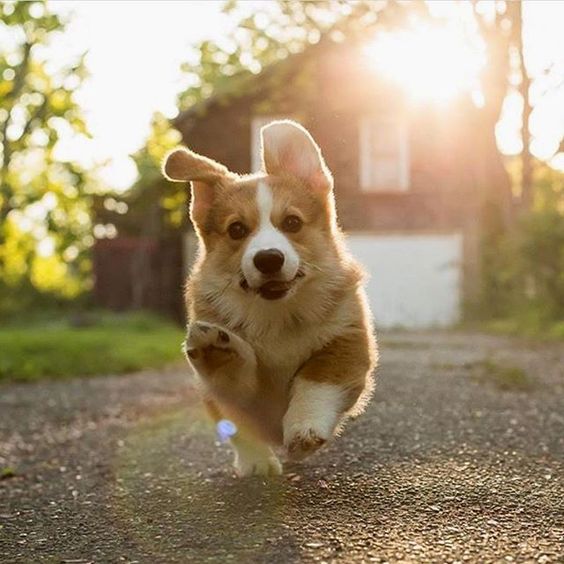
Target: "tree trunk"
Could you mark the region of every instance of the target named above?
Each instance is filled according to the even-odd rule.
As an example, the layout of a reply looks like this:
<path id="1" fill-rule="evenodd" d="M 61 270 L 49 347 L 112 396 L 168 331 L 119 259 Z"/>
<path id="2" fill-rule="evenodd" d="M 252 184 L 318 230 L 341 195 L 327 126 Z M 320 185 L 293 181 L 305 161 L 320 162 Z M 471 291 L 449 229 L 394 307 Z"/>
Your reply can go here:
<path id="1" fill-rule="evenodd" d="M 520 203 L 521 211 L 527 212 L 531 209 L 533 201 L 533 159 L 530 150 L 531 139 L 530 126 L 530 118 L 532 111 L 529 96 L 531 81 L 526 68 L 524 55 L 523 42 L 523 37 L 522 0 L 511 2 L 508 6 L 512 17 L 513 35 L 515 45 L 518 53 L 521 75 L 521 80 L 519 91 L 523 100 L 522 123 L 521 131 L 522 143 L 522 148 L 520 157 L 521 161 L 521 186 Z"/>
<path id="2" fill-rule="evenodd" d="M 479 188 L 483 205 L 497 207 L 497 214 L 505 229 L 513 223 L 513 199 L 510 178 L 503 161 L 503 156 L 499 150 L 496 142 L 495 129 L 500 118 L 507 91 L 510 65 L 509 61 L 510 37 L 506 30 L 506 18 L 498 13 L 493 23 L 486 22 L 481 15 L 476 13 L 476 18 L 481 34 L 486 46 L 486 65 L 481 76 L 482 91 L 484 96 L 484 106 L 480 112 L 480 145 L 477 149 L 477 157 L 479 161 Z"/>

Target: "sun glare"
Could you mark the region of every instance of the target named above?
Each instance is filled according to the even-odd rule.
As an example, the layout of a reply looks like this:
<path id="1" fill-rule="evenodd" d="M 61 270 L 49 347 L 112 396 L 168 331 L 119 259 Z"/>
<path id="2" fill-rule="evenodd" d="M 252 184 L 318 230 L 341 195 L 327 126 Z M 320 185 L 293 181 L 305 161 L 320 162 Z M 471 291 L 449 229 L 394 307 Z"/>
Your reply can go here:
<path id="1" fill-rule="evenodd" d="M 371 66 L 384 77 L 400 85 L 413 101 L 432 101 L 443 103 L 464 92 L 474 93 L 479 92 L 479 73 L 483 63 L 483 54 L 475 47 L 470 44 L 462 33 L 454 29 L 446 28 L 418 27 L 420 28 L 393 32 L 382 33 L 364 50 Z"/>

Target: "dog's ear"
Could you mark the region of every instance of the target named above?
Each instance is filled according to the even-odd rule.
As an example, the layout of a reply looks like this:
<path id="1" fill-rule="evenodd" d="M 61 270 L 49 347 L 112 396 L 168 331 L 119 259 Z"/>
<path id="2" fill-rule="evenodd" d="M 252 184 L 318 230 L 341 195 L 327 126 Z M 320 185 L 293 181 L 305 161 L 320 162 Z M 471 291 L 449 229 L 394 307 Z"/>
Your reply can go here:
<path id="1" fill-rule="evenodd" d="M 163 162 L 163 173 L 168 180 L 177 181 L 200 181 L 211 184 L 221 180 L 229 174 L 227 168 L 213 160 L 198 154 L 186 148 L 181 147 L 175 149 L 168 153 Z"/>
<path id="2" fill-rule="evenodd" d="M 274 121 L 261 129 L 263 168 L 270 175 L 276 176 L 283 175 L 292 175 L 302 180 L 314 190 L 322 192 L 330 192 L 333 183 L 332 177 L 325 163 L 318 146 L 308 131 L 298 123 L 288 120 Z"/>
<path id="3" fill-rule="evenodd" d="M 177 148 L 168 153 L 163 162 L 162 170 L 165 177 L 169 180 L 183 182 L 190 181 L 192 185 L 192 196 L 190 213 L 193 221 L 197 223 L 203 222 L 208 211 L 212 206 L 215 194 L 215 185 L 232 176 L 226 167 L 215 161 L 184 148 Z"/>

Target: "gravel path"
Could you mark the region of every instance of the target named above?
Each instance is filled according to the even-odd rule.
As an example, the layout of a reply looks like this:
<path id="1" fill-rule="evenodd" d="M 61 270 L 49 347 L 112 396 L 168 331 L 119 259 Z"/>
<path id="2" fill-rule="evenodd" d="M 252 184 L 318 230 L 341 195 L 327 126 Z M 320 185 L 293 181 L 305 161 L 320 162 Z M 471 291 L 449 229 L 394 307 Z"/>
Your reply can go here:
<path id="1" fill-rule="evenodd" d="M 214 443 L 214 434 L 192 394 L 183 366 L 157 373 L 0 387 L 0 467 L 14 467 L 15 475 L 0 480 L 0 561 L 5 562 L 310 562 L 564 562 L 564 345 L 537 344 L 480 335 L 429 333 L 384 335 L 377 393 L 367 413 L 349 425 L 343 437 L 301 465 L 288 466 L 285 476 L 265 482 L 259 479 L 235 480 L 230 472 L 228 448 Z"/>

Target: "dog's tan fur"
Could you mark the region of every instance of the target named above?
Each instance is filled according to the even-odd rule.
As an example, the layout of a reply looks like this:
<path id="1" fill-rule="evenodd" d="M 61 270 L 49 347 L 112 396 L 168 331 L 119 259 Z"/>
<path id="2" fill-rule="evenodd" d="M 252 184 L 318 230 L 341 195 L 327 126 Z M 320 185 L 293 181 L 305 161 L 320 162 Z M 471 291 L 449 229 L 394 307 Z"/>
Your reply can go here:
<path id="1" fill-rule="evenodd" d="M 263 130 L 263 151 L 264 173 L 241 177 L 230 172 L 222 165 L 184 149 L 178 149 L 169 154 L 164 165 L 165 175 L 172 180 L 192 182 L 191 216 L 201 243 L 200 254 L 187 284 L 186 301 L 190 320 L 186 347 L 189 361 L 195 370 L 206 406 L 214 419 L 228 418 L 237 425 L 238 433 L 232 440 L 236 451 L 236 467 L 240 475 L 281 473 L 281 467 L 269 445 L 284 445 L 289 456 L 298 459 L 314 451 L 339 430 L 348 416 L 361 412 L 372 391 L 372 373 L 378 357 L 359 267 L 347 252 L 335 216 L 332 180 L 317 146 L 307 131 L 292 122 L 272 123 Z M 273 194 L 270 218 L 273 228 L 280 231 L 282 220 L 291 213 L 304 221 L 300 231 L 285 235 L 299 256 L 302 277 L 294 282 L 283 299 L 268 300 L 241 287 L 241 263 L 248 239 L 234 240 L 227 235 L 228 226 L 239 220 L 248 227 L 250 237 L 260 227 L 256 193 L 262 183 Z"/>

